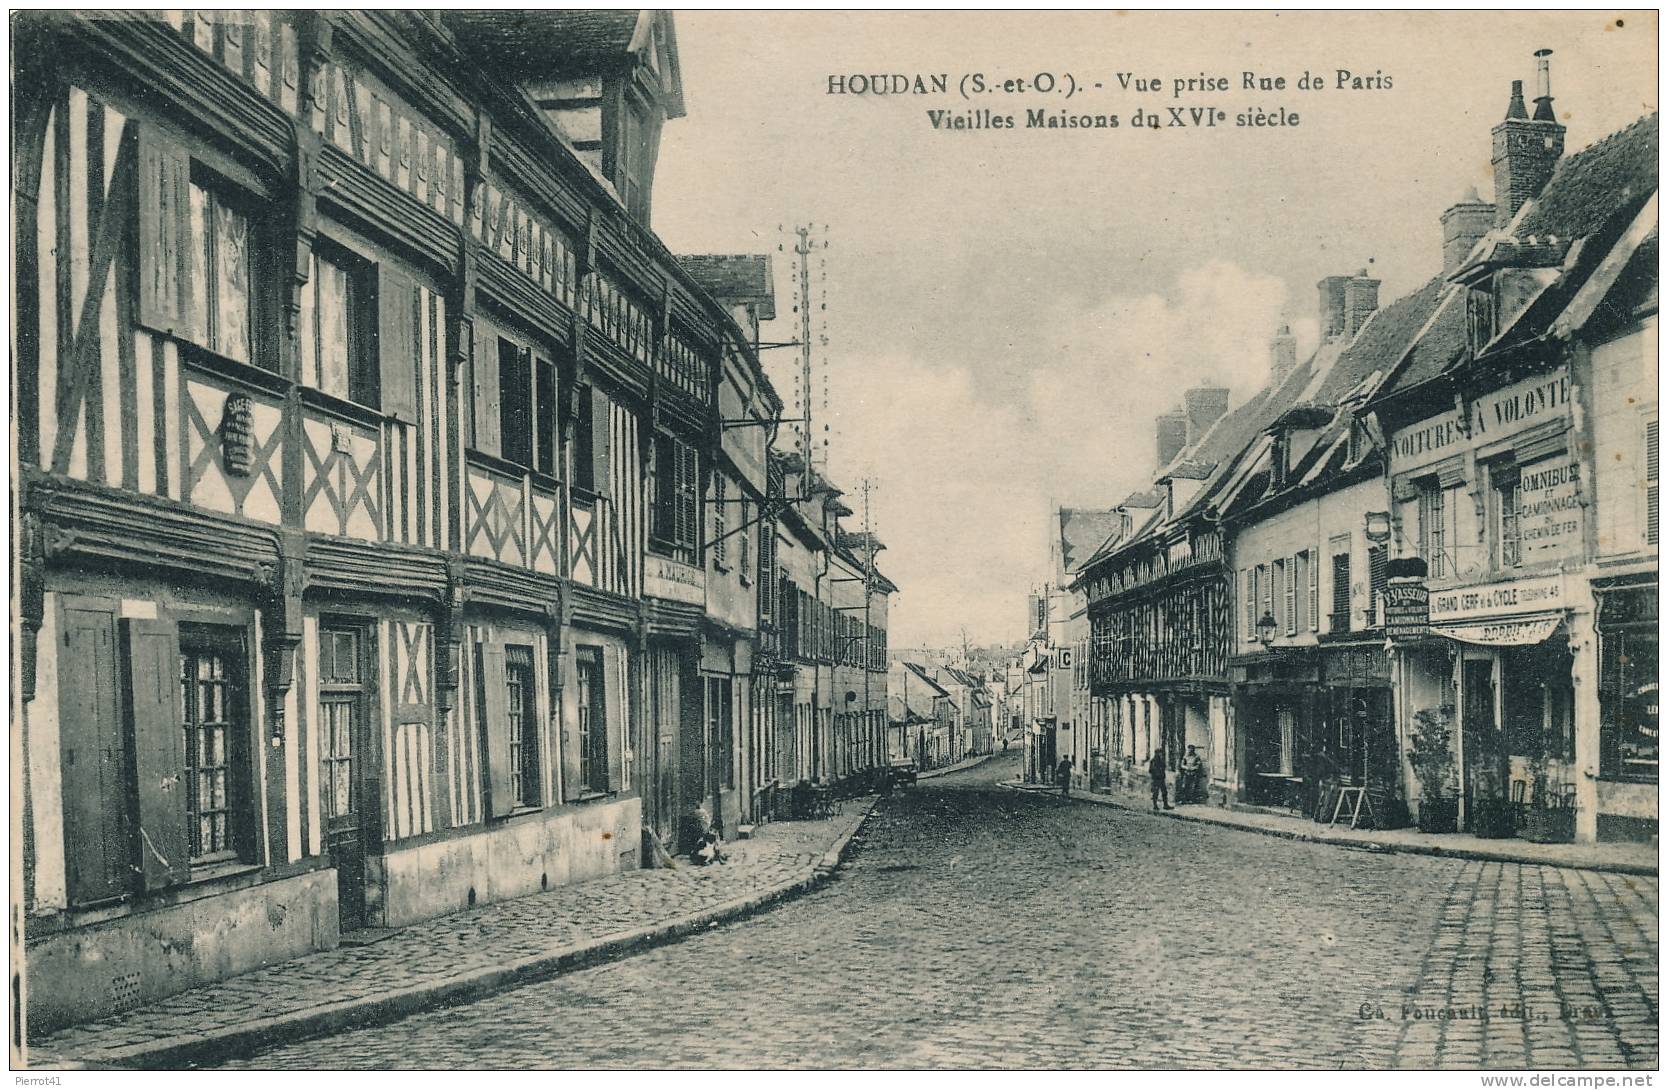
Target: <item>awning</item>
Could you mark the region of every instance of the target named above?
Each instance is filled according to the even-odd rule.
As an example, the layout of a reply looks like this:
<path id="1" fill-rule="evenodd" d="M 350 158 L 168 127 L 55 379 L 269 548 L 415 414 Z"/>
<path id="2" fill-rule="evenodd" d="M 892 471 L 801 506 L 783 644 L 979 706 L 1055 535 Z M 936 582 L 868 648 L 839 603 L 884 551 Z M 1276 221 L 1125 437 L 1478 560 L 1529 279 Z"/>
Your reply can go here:
<path id="1" fill-rule="evenodd" d="M 1489 622 L 1458 625 L 1431 625 L 1432 634 L 1468 643 L 1485 646 L 1528 646 L 1541 643 L 1552 635 L 1563 619 L 1563 613 L 1547 613 Z"/>

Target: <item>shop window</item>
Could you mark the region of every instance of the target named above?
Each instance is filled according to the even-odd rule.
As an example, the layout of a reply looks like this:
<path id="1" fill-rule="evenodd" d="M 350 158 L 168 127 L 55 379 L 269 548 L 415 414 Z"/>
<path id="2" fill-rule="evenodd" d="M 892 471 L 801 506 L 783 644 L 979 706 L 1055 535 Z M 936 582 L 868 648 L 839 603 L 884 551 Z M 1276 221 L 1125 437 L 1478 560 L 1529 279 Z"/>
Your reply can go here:
<path id="1" fill-rule="evenodd" d="M 580 783 L 585 791 L 600 794 L 608 792 L 608 759 L 607 712 L 601 648 L 580 648 L 577 654 L 576 669 L 578 692 L 578 767 Z"/>
<path id="2" fill-rule="evenodd" d="M 310 277 L 301 294 L 300 333 L 301 382 L 332 396 L 374 408 L 379 405 L 379 381 L 370 342 L 373 319 L 370 307 L 374 269 L 346 254 L 321 245 L 312 252 Z"/>
<path id="3" fill-rule="evenodd" d="M 1658 783 L 1659 746 L 1658 633 L 1653 629 L 1630 629 L 1600 633 L 1600 714 L 1601 771 L 1608 778 Z"/>
<path id="4" fill-rule="evenodd" d="M 1346 551 L 1335 553 L 1332 558 L 1332 599 L 1330 621 L 1330 631 L 1335 633 L 1348 632 L 1351 624 L 1350 607 L 1350 587 L 1351 573 L 1350 554 Z"/>

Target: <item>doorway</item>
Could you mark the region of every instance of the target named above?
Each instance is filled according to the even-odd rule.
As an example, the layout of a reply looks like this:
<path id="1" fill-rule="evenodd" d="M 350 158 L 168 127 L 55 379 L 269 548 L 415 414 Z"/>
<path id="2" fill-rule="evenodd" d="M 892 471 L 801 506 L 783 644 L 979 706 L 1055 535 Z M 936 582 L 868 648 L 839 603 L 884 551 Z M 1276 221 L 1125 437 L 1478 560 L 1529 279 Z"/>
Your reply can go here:
<path id="1" fill-rule="evenodd" d="M 1473 820 L 1479 800 L 1498 800 L 1503 798 L 1506 779 L 1506 757 L 1500 736 L 1494 659 L 1490 657 L 1464 658 L 1461 669 L 1461 720 L 1464 763 L 1464 802 L 1468 825 Z"/>
<path id="2" fill-rule="evenodd" d="M 320 627 L 318 652 L 319 750 L 316 767 L 320 782 L 320 810 L 325 848 L 337 873 L 340 931 L 346 933 L 366 927 L 367 800 L 373 788 L 367 786 L 368 723 L 372 716 L 369 633 L 365 625 L 331 622 Z"/>

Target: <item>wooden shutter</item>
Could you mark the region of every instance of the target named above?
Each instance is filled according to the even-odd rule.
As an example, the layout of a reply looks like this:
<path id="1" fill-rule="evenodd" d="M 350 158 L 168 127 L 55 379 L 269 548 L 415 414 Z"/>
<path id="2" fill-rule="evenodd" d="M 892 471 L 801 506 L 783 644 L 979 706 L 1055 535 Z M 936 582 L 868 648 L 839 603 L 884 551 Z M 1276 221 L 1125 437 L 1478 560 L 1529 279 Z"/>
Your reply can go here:
<path id="1" fill-rule="evenodd" d="M 559 728 L 560 736 L 560 757 L 562 773 L 562 797 L 564 801 L 575 801 L 585 794 L 586 789 L 580 778 L 581 763 L 579 721 L 580 713 L 576 655 L 570 652 L 561 656 L 561 667 L 564 672 L 564 684 L 560 692 L 561 707 Z"/>
<path id="2" fill-rule="evenodd" d="M 415 300 L 416 284 L 408 277 L 385 264 L 379 270 L 378 360 L 380 371 L 380 408 L 386 414 L 406 423 L 417 421 L 416 370 L 417 346 Z"/>
<path id="3" fill-rule="evenodd" d="M 1659 487 L 1659 419 L 1651 418 L 1645 422 L 1644 430 L 1645 440 L 1645 516 L 1644 539 L 1647 545 L 1657 545 L 1659 541 L 1659 518 L 1660 512 Z"/>
<path id="4" fill-rule="evenodd" d="M 126 834 L 127 796 L 125 771 L 127 762 L 122 732 L 113 609 L 66 607 L 62 615 L 62 645 L 59 658 L 60 750 L 67 891 L 71 905 L 116 897 L 128 890 L 130 857 Z"/>
<path id="5" fill-rule="evenodd" d="M 656 436 L 653 442 L 654 486 L 653 535 L 662 540 L 672 542 L 677 541 L 676 520 L 678 508 L 677 449 L 674 441 L 665 436 Z"/>
<path id="6" fill-rule="evenodd" d="M 139 259 L 139 294 L 138 317 L 141 323 L 163 333 L 185 332 L 192 310 L 193 294 L 190 217 L 190 160 L 188 154 L 150 126 L 141 126 L 138 139 Z"/>
<path id="7" fill-rule="evenodd" d="M 1311 551 L 1308 567 L 1308 623 L 1310 630 L 1318 633 L 1320 629 L 1319 616 L 1320 609 L 1319 592 L 1319 573 L 1320 567 L 1319 550 Z"/>
<path id="8" fill-rule="evenodd" d="M 177 630 L 169 620 L 124 620 L 130 684 L 139 829 L 137 844 L 145 889 L 153 890 L 188 880 L 190 869 L 186 822 L 187 790 L 183 726 L 180 720 L 181 696 L 181 669 Z"/>
<path id="9" fill-rule="evenodd" d="M 604 723 L 593 723 L 593 730 L 600 729 L 606 731 L 607 784 L 609 794 L 617 793 L 624 789 L 623 775 L 624 763 L 623 759 L 627 736 L 628 709 L 624 699 L 624 651 L 616 648 L 605 648 L 601 659 L 602 681 L 604 688 Z"/>
<path id="10" fill-rule="evenodd" d="M 610 462 L 612 429 L 611 424 L 611 402 L 607 395 L 593 387 L 590 392 L 591 433 L 590 456 L 592 460 L 593 489 L 598 496 L 609 495 L 611 478 Z"/>
<path id="11" fill-rule="evenodd" d="M 698 500 L 698 463 L 695 449 L 689 444 L 676 441 L 678 492 L 678 515 L 677 520 L 678 544 L 693 549 L 699 545 Z"/>
<path id="12" fill-rule="evenodd" d="M 486 770 L 487 775 L 488 815 L 495 817 L 505 816 L 515 808 L 515 801 L 511 787 L 509 739 L 506 697 L 506 651 L 501 643 L 487 642 L 478 645 L 479 681 L 481 689 L 482 741 L 487 754 Z"/>
<path id="13" fill-rule="evenodd" d="M 474 340 L 472 358 L 472 388 L 474 439 L 473 445 L 476 450 L 496 457 L 500 455 L 500 383 L 496 336 L 491 327 L 477 318 L 474 322 Z"/>

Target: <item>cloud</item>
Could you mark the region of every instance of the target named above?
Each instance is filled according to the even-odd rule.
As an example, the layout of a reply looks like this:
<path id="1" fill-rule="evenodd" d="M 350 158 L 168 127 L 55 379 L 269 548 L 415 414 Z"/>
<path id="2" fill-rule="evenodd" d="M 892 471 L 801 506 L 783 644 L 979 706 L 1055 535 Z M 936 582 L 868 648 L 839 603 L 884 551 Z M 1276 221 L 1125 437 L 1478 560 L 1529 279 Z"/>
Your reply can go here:
<path id="1" fill-rule="evenodd" d="M 985 382 L 975 367 L 887 355 L 843 357 L 834 420 L 833 475 L 853 495 L 865 474 L 879 481 L 872 502 L 876 530 L 888 546 L 880 565 L 902 590 L 892 616 L 893 643 L 958 643 L 962 625 L 975 642 L 1005 642 L 1022 635 L 1026 593 L 1045 578 L 1049 513 L 1053 504 L 1109 505 L 1150 482 L 1154 458 L 1153 417 L 1178 403 L 1183 389 L 1209 381 L 1229 386 L 1236 406 L 1262 385 L 1268 374 L 1268 340 L 1281 321 L 1287 294 L 1282 280 L 1217 260 L 1187 269 L 1164 289 L 1133 295 L 1109 295 L 1086 306 L 1061 306 L 1039 314 L 1020 342 L 1028 351 L 1009 365 L 1026 371 L 1019 384 Z"/>

